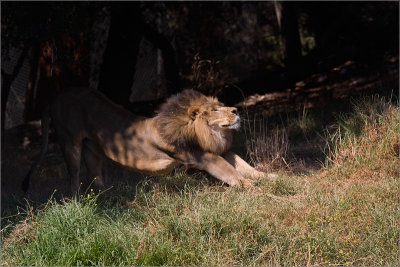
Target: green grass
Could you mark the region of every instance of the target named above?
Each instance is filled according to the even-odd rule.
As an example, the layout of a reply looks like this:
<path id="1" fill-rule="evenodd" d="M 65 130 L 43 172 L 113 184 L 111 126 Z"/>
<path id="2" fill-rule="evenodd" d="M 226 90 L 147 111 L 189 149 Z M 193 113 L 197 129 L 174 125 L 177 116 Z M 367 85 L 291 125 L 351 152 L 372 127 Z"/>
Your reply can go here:
<path id="1" fill-rule="evenodd" d="M 399 233 L 398 150 L 399 108 L 378 98 L 357 102 L 354 113 L 341 116 L 335 127 L 335 131 L 327 136 L 329 143 L 325 167 L 306 176 L 280 172 L 277 179 L 258 178 L 253 189 L 240 189 L 224 186 L 199 174 L 190 176 L 179 172 L 167 177 L 149 179 L 136 188 L 121 186 L 98 195 L 85 194 L 80 197 L 58 201 L 51 199 L 46 205 L 30 211 L 19 224 L 3 228 L 1 265 L 291 265 L 398 265 L 399 253 Z"/>

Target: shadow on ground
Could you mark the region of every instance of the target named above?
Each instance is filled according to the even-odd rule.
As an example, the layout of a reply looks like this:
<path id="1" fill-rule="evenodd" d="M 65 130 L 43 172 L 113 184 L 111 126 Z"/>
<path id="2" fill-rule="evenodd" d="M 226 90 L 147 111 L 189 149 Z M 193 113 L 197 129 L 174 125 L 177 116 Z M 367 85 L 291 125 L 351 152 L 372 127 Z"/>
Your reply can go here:
<path id="1" fill-rule="evenodd" d="M 41 144 L 41 131 L 39 122 L 33 122 L 33 123 L 22 125 L 6 130 L 4 138 L 4 144 L 2 148 L 1 177 L 1 201 L 2 215 L 6 214 L 9 215 L 16 211 L 16 206 L 26 206 L 26 199 L 34 203 L 39 204 L 47 202 L 52 195 L 57 199 L 64 197 L 71 197 L 70 184 L 69 176 L 66 167 L 60 148 L 56 143 L 54 132 L 50 133 L 49 142 L 49 149 L 44 159 L 32 176 L 29 190 L 26 193 L 22 191 L 21 184 L 32 165 L 39 155 Z M 110 161 L 104 161 L 103 166 L 104 181 L 106 188 L 114 187 L 123 184 L 134 186 L 144 179 L 145 176 L 128 170 L 116 165 Z M 92 181 L 87 177 L 85 165 L 82 161 L 81 166 L 81 177 L 82 187 L 81 192 L 85 191 Z"/>

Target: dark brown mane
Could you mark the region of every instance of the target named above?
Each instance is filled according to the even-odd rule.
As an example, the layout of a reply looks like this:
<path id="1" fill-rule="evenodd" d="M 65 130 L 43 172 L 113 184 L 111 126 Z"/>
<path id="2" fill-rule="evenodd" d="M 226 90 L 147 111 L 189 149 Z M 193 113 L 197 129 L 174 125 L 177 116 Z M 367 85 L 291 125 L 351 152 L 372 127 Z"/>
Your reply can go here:
<path id="1" fill-rule="evenodd" d="M 216 98 L 211 97 L 207 97 L 199 92 L 194 90 L 189 89 L 169 98 L 160 108 L 157 115 L 157 127 L 159 128 L 160 134 L 167 142 L 174 145 L 179 149 L 188 149 L 200 147 L 199 141 L 196 132 L 193 121 L 190 115 L 190 110 L 199 108 L 205 105 L 216 104 L 220 104 Z"/>

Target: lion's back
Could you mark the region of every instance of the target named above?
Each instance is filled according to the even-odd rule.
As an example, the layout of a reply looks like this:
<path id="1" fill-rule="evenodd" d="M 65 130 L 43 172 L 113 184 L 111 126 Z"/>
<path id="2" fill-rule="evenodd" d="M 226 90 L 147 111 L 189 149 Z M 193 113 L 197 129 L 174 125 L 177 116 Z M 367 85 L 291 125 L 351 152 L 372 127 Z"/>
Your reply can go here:
<path id="1" fill-rule="evenodd" d="M 63 90 L 52 102 L 50 107 L 51 117 L 57 131 L 62 133 L 67 132 L 71 135 L 75 136 L 80 135 L 92 135 L 98 132 L 110 131 L 114 129 L 123 129 L 129 127 L 130 123 L 137 118 L 137 117 L 111 101 L 98 91 L 82 87 L 76 87 Z"/>

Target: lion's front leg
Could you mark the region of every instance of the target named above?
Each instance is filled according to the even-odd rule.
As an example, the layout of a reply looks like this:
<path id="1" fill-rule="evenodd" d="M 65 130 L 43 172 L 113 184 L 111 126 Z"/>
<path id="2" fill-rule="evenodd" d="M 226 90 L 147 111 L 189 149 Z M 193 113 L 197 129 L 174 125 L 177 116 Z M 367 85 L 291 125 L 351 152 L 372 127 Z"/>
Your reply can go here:
<path id="1" fill-rule="evenodd" d="M 264 172 L 258 171 L 237 155 L 232 152 L 228 152 L 223 155 L 223 157 L 228 163 L 234 167 L 237 172 L 241 175 L 245 177 L 254 177 L 267 176 L 272 178 L 277 176 L 275 175 L 277 174 L 268 174 Z"/>
<path id="2" fill-rule="evenodd" d="M 234 167 L 230 164 L 221 156 L 210 153 L 200 153 L 194 156 L 191 160 L 189 164 L 193 167 L 207 172 L 216 178 L 232 186 L 242 186 L 246 187 L 252 185 L 252 181 L 244 178 L 240 173 L 236 171 Z"/>

